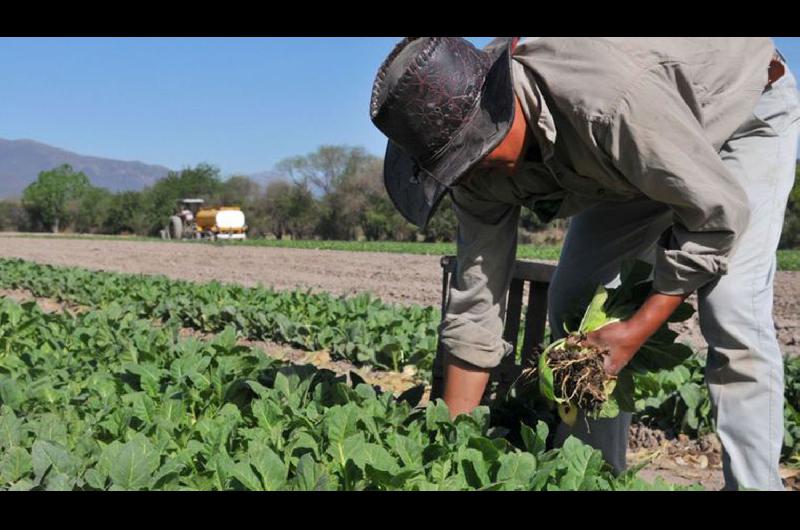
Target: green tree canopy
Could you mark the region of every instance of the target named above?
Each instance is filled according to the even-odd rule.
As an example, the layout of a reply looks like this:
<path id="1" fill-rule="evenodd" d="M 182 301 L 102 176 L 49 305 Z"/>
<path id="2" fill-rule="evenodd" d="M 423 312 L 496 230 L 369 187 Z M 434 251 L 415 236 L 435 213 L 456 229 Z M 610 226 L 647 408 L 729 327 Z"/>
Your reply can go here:
<path id="1" fill-rule="evenodd" d="M 23 204 L 30 216 L 52 230 L 55 234 L 63 224 L 67 221 L 70 214 L 74 215 L 75 211 L 74 204 L 80 201 L 85 193 L 91 188 L 90 180 L 81 172 L 75 172 L 70 166 L 65 164 L 51 170 L 41 172 L 38 176 L 37 180 L 26 188 L 23 193 Z"/>

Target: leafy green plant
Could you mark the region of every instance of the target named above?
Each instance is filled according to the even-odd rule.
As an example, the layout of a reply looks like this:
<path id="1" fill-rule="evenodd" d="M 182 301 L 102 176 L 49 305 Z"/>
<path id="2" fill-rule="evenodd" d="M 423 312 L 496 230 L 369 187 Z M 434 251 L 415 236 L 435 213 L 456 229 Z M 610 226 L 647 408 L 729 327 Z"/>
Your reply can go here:
<path id="1" fill-rule="evenodd" d="M 408 392 L 396 398 L 358 381 L 310 366 L 295 366 L 276 361 L 250 348 L 237 345 L 237 332 L 231 325 L 209 342 L 180 336 L 178 323 L 156 326 L 117 303 L 78 314 L 44 314 L 32 303 L 21 305 L 0 298 L 0 490 L 438 490 L 673 489 L 664 483 L 650 484 L 630 474 L 615 478 L 598 451 L 570 438 L 560 450 L 547 449 L 548 428 L 543 422 L 519 426 L 521 440 L 514 446 L 493 423 L 485 406 L 451 421 L 447 407 L 441 400 L 417 408 L 421 392 Z"/>

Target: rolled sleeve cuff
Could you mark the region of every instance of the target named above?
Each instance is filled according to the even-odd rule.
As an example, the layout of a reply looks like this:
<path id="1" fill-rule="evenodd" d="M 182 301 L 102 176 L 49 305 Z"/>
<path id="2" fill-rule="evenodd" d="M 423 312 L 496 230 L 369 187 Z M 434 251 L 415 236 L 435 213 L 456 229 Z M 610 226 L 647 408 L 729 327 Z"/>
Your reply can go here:
<path id="1" fill-rule="evenodd" d="M 461 316 L 447 316 L 439 327 L 440 339 L 444 352 L 454 356 L 476 367 L 490 369 L 498 366 L 504 357 L 513 351 L 513 347 L 500 336 L 496 335 L 480 325 Z"/>
<path id="2" fill-rule="evenodd" d="M 727 273 L 728 259 L 723 256 L 699 254 L 695 254 L 680 250 L 671 250 L 659 245 L 656 250 L 656 258 L 653 288 L 656 292 L 669 295 L 689 295 L 701 287 Z"/>

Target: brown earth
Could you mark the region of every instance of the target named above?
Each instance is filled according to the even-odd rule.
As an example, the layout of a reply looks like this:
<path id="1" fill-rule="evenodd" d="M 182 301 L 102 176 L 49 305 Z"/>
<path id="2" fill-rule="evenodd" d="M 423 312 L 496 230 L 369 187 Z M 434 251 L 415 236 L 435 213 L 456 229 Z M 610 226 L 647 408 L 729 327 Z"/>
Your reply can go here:
<path id="1" fill-rule="evenodd" d="M 253 286 L 260 284 L 278 289 L 302 288 L 344 295 L 370 292 L 387 302 L 402 304 L 440 305 L 441 292 L 441 270 L 438 257 L 407 254 L 271 248 L 141 241 L 51 238 L 0 233 L 0 257 L 16 257 L 48 264 L 78 266 L 91 269 L 133 273 L 162 274 L 171 278 L 204 282 L 214 280 Z M 800 355 L 800 272 L 779 271 L 776 275 L 774 312 L 776 331 L 785 354 Z M 702 351 L 707 347 L 700 332 L 696 314 L 691 321 L 678 325 L 682 340 Z"/>

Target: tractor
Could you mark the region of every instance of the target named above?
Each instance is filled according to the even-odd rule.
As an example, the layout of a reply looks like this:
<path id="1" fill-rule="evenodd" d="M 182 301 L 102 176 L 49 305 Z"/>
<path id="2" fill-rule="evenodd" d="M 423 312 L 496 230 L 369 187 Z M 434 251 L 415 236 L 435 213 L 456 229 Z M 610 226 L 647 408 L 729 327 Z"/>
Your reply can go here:
<path id="1" fill-rule="evenodd" d="M 204 199 L 188 198 L 177 201 L 175 214 L 171 216 L 167 227 L 161 231 L 162 238 L 179 240 L 184 239 L 245 239 L 247 228 L 244 214 L 239 207 L 200 208 L 204 203 Z"/>

